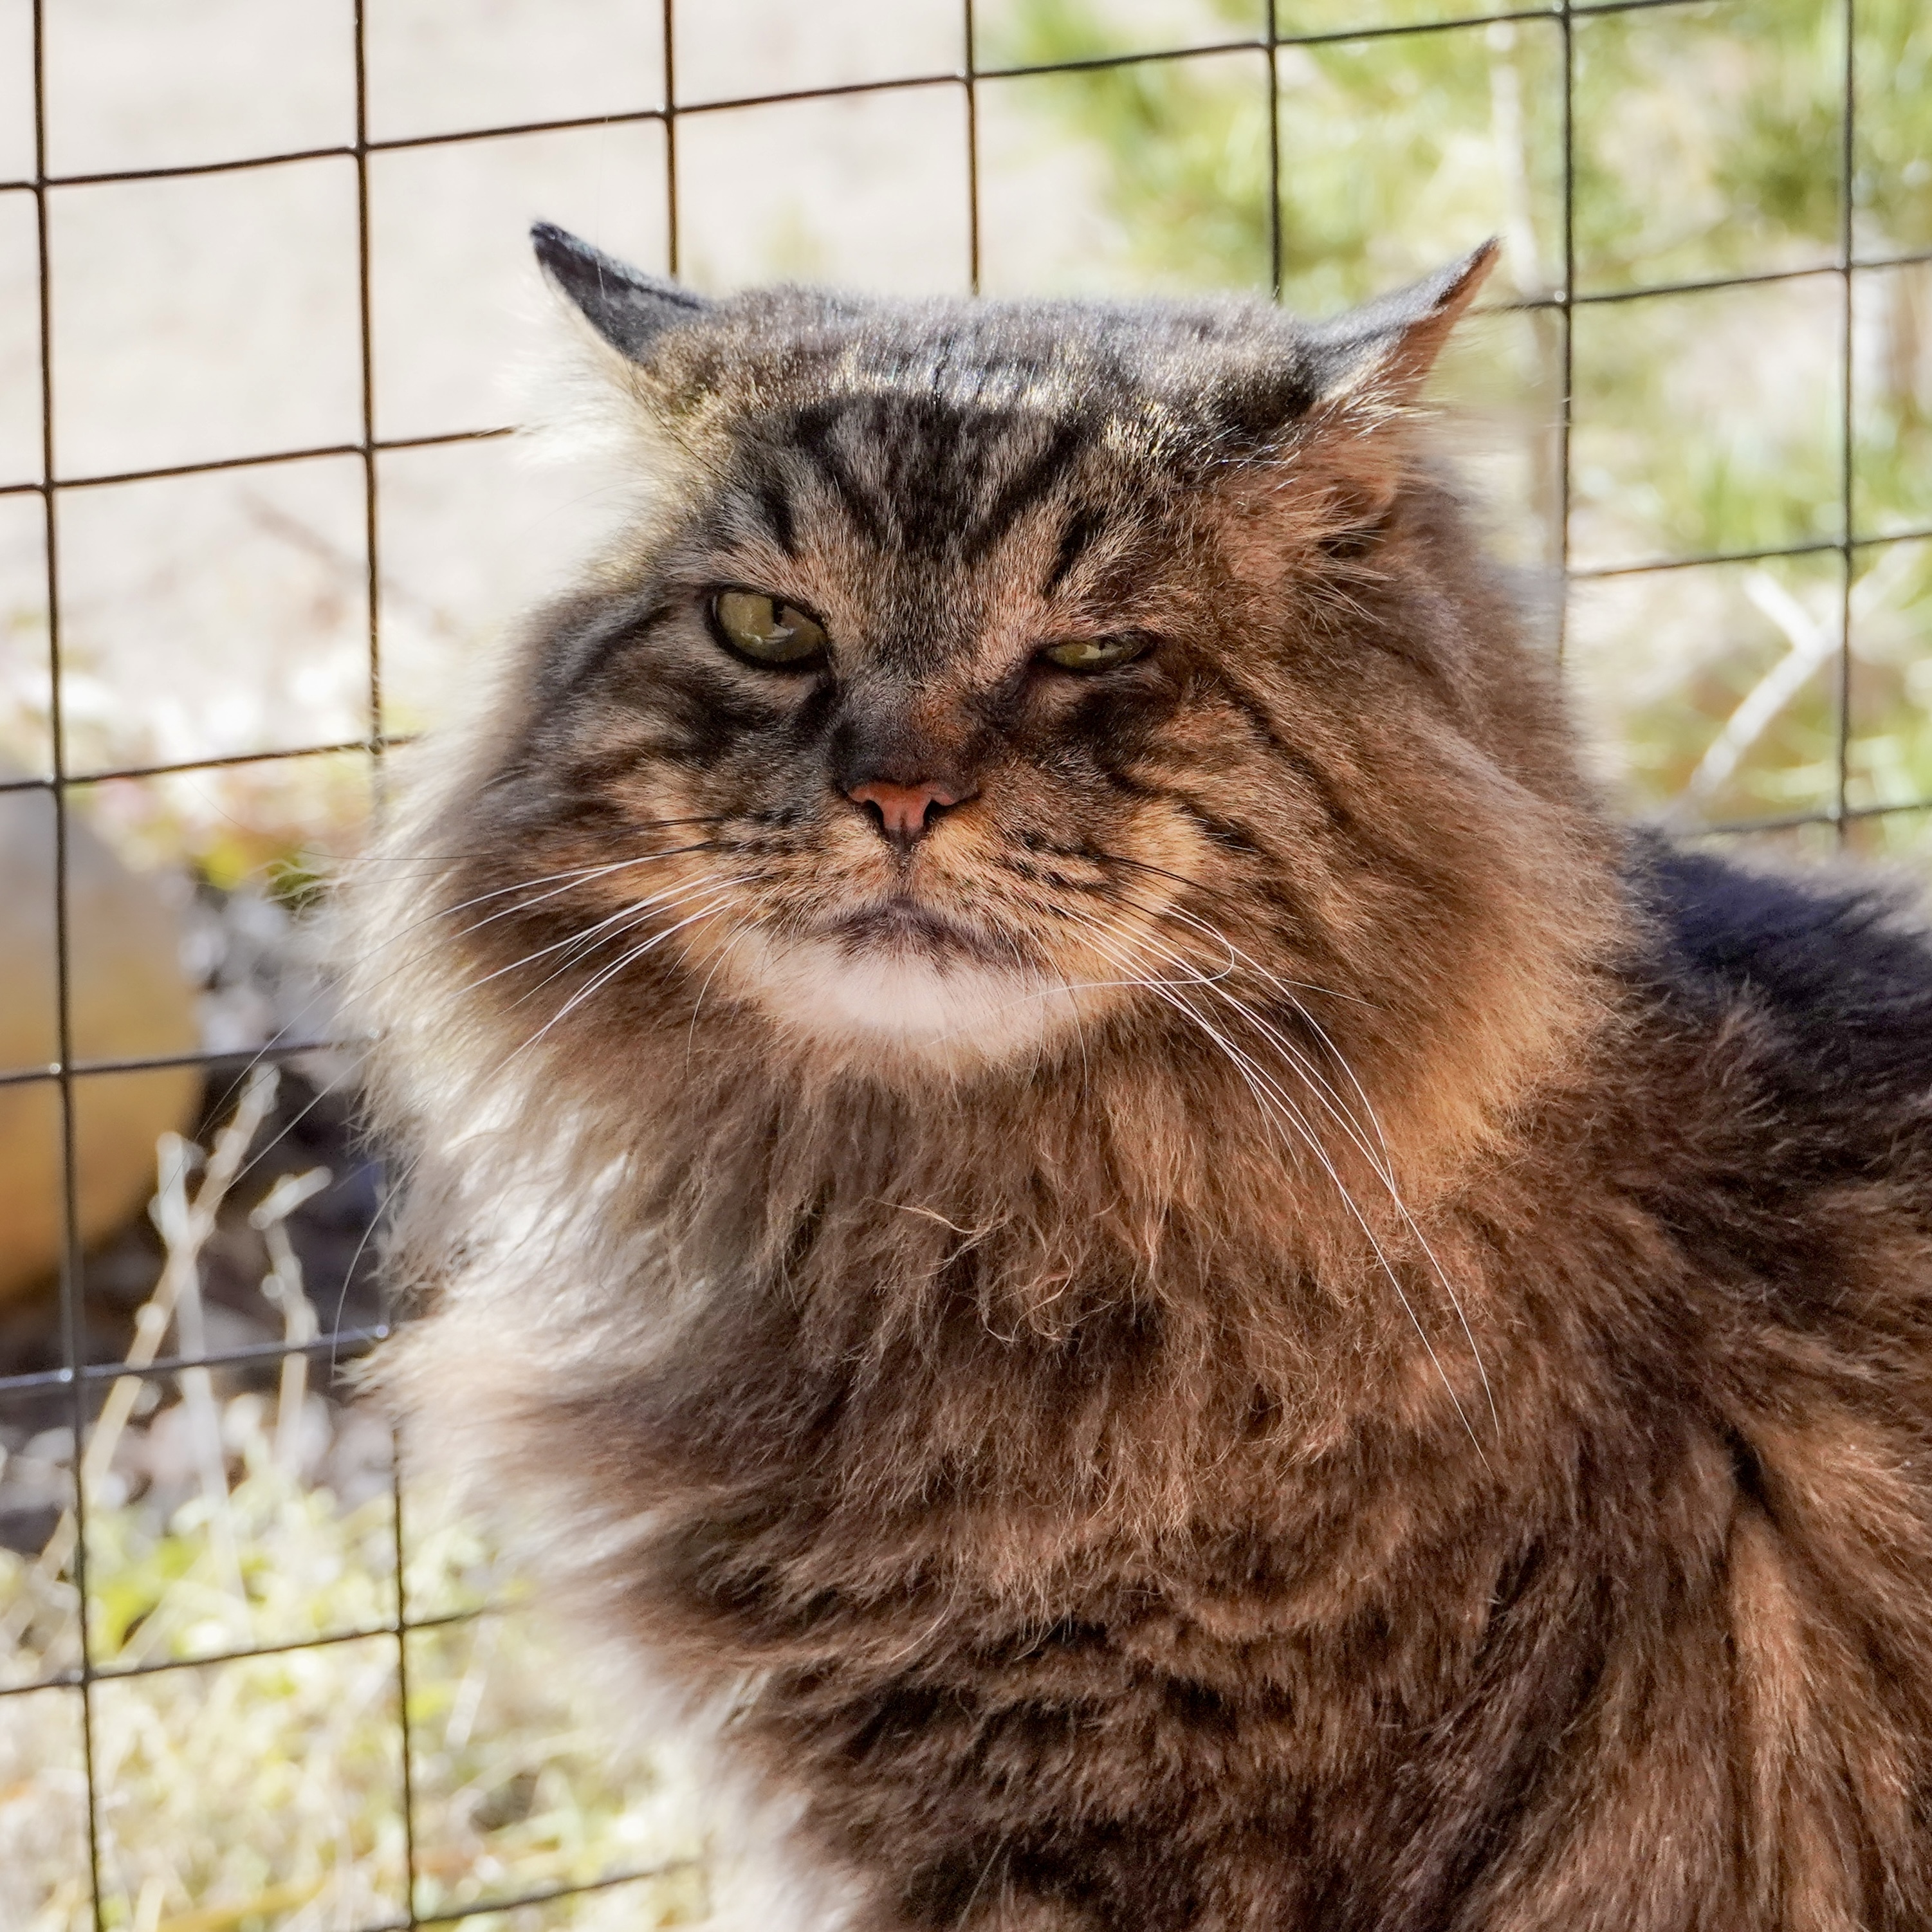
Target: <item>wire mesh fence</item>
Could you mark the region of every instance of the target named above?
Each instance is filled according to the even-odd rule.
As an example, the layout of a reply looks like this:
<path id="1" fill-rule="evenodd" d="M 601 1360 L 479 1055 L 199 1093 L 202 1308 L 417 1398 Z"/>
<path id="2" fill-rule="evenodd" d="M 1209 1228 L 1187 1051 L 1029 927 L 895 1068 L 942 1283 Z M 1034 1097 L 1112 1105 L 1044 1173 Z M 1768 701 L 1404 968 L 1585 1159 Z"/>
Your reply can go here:
<path id="1" fill-rule="evenodd" d="M 58 1359 L 0 1374 L 0 1416 L 30 1415 L 46 1541 L 21 1562 L 0 1626 L 1 1737 L 8 1705 L 56 1712 L 75 1798 L 65 1886 L 34 1901 L 38 1925 L 323 1925 L 346 1932 L 507 1916 L 564 1923 L 574 1900 L 650 1885 L 659 1916 L 701 1912 L 701 1898 L 664 1887 L 696 1853 L 625 1862 L 607 1845 L 589 1872 L 507 1852 L 473 1883 L 450 1823 L 449 1766 L 423 1742 L 434 1678 L 440 1738 L 492 1722 L 477 1632 L 510 1627 L 485 1565 L 412 1534 L 417 1501 L 386 1441 L 332 1439 L 323 1474 L 340 1504 L 326 1548 L 290 1534 L 266 1558 L 331 1569 L 327 1614 L 278 1622 L 272 1575 L 242 1578 L 226 1513 L 256 1483 L 285 1510 L 305 1402 L 388 1331 L 369 1276 L 380 1188 L 366 1174 L 344 1192 L 334 1279 L 304 1285 L 284 1228 L 309 1186 L 298 1165 L 261 1166 L 346 1076 L 321 1004 L 272 1013 L 242 1042 L 128 1047 L 90 1022 L 83 982 L 100 943 L 86 918 L 92 826 L 138 841 L 160 788 L 212 775 L 293 785 L 280 810 L 354 825 L 386 757 L 460 673 L 461 634 L 399 652 L 422 581 L 397 564 L 446 501 L 481 530 L 512 493 L 501 472 L 454 466 L 507 434 L 465 372 L 502 346 L 488 316 L 503 283 L 478 278 L 437 212 L 573 190 L 559 142 L 596 142 L 604 193 L 592 239 L 706 284 L 776 269 L 886 287 L 1214 284 L 1317 306 L 1367 290 L 1388 252 L 1348 241 L 1335 211 L 1372 175 L 1398 185 L 1381 212 L 1417 266 L 1501 229 L 1515 258 L 1498 328 L 1514 329 L 1526 404 L 1520 476 L 1508 498 L 1559 581 L 1552 638 L 1649 722 L 1636 764 L 1688 834 L 1868 843 L 1932 812 L 1932 739 L 1918 740 L 1932 490 L 1919 484 L 1932 211 L 1898 115 L 1932 45 L 1911 0 L 1566 0 L 1536 7 L 1458 8 L 1451 0 L 844 0 L 843 37 L 749 0 L 584 5 L 518 40 L 507 2 L 473 24 L 518 52 L 440 64 L 421 3 L 343 0 L 337 6 L 212 9 L 206 46 L 219 110 L 124 144 L 119 166 L 69 136 L 63 118 L 97 80 L 85 56 L 116 45 L 134 90 L 160 53 L 134 12 L 15 0 L 0 52 L 0 250 L 15 247 L 35 296 L 15 356 L 36 401 L 0 418 L 0 523 L 33 558 L 39 586 L 8 635 L 18 687 L 38 693 L 0 791 L 47 840 L 46 1046 L 0 1067 L 0 1103 L 47 1102 L 39 1128 L 58 1178 Z M 334 1816 L 376 1876 L 360 1891 L 279 1868 L 266 1824 L 253 1888 L 182 1900 L 128 1847 L 186 1827 L 178 1804 L 134 1796 L 128 1738 L 278 1700 L 360 1712 L 357 1789 L 386 1790 L 374 1818 Z M 226 724 L 181 716 L 172 738 L 124 728 L 166 708 L 174 675 L 164 646 L 206 613 L 196 600 L 264 530 L 309 556 L 329 597 L 313 695 Z M 1648 120 L 1694 29 L 1706 56 L 1784 33 L 1806 90 L 1783 173 L 1705 186 L 1722 246 L 1656 230 L 1630 152 L 1676 124 Z M 88 1150 L 135 1088 L 170 1076 L 206 1082 L 205 1156 L 164 1142 L 154 1267 L 130 1330 L 104 1343 L 88 1294 L 98 1270 Z M 1765 346 L 1738 405 L 1747 430 L 1803 392 L 1802 503 L 1714 464 L 1693 513 L 1646 480 L 1721 440 L 1667 394 L 1633 426 L 1600 374 Z M 163 1631 L 118 1508 L 114 1459 L 130 1430 L 178 1410 L 182 1492 L 229 1607 Z M 1736 688 L 1677 743 L 1685 686 L 1640 683 L 1618 652 L 1666 605 L 1722 627 L 1748 604 L 1765 630 Z M 116 580 L 124 506 L 155 488 L 244 473 L 261 479 L 240 536 L 201 499 L 170 496 L 164 520 L 190 552 L 156 604 Z M 224 1341 L 200 1294 L 227 1195 L 258 1192 L 250 1221 L 283 1330 Z M 200 282 L 178 303 L 174 405 L 143 415 L 128 349 L 150 294 Z M 308 1802 L 245 1746 L 235 1782 L 196 1800 L 266 1814 Z M 1478 189 L 1444 202 L 1472 144 L 1455 132 L 1477 88 L 1492 172 Z M 275 380 L 293 317 L 327 310 L 328 354 Z M 794 233 L 767 190 L 783 177 L 818 199 L 830 236 Z M 92 644 L 80 668 L 72 607 L 80 584 L 128 640 Z M 299 273 L 277 268 L 251 240 L 278 224 L 302 239 Z M 232 610 L 213 626 L 224 650 L 279 614 Z M 220 1408 L 240 1388 L 261 1428 L 246 1443 Z M 336 77 L 304 95 L 281 83 L 302 62 Z M 186 221 L 160 219 L 163 196 L 192 189 Z M 1895 407 L 1868 412 L 1861 385 L 1885 380 Z M 128 1714 L 146 1682 L 181 1692 Z"/>

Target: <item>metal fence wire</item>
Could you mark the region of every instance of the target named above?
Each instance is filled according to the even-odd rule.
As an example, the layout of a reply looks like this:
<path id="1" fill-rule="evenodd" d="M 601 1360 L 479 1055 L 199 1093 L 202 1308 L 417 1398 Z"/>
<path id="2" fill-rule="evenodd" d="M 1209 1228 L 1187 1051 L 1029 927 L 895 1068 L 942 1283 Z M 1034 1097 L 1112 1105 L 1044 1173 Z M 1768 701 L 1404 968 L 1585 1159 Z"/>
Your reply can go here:
<path id="1" fill-rule="evenodd" d="M 83 1443 L 106 1389 L 130 1375 L 154 1383 L 198 1369 L 256 1366 L 300 1352 L 332 1363 L 370 1347 L 388 1331 L 380 1319 L 317 1337 L 172 1354 L 140 1364 L 92 1360 L 85 1316 L 76 1114 L 80 1083 L 95 1076 L 190 1065 L 216 1075 L 242 1066 L 232 1053 L 90 1058 L 76 1053 L 70 854 L 86 791 L 110 782 L 334 754 L 364 755 L 375 769 L 398 737 L 386 732 L 380 483 L 384 455 L 503 435 L 502 428 L 396 438 L 378 436 L 370 191 L 371 158 L 396 151 L 458 148 L 505 136 L 653 123 L 663 130 L 668 267 L 681 266 L 680 136 L 702 118 L 748 107 L 881 94 L 954 96 L 964 110 L 966 248 L 971 286 L 980 288 L 986 224 L 982 189 L 982 91 L 992 82 L 1241 57 L 1264 68 L 1267 91 L 1268 281 L 1278 298 L 1283 284 L 1283 130 L 1294 110 L 1279 78 L 1290 50 L 1377 40 L 1404 41 L 1471 28 L 1540 26 L 1558 34 L 1561 276 L 1556 287 L 1512 305 L 1547 314 L 1557 331 L 1561 374 L 1554 524 L 1568 580 L 1805 556 L 1838 562 L 1836 787 L 1816 808 L 1712 828 L 1738 833 L 1823 826 L 1843 836 L 1862 818 L 1925 812 L 1932 796 L 1861 804 L 1850 791 L 1852 589 L 1863 554 L 1932 536 L 1932 526 L 1861 534 L 1855 497 L 1852 310 L 1855 272 L 1932 260 L 1932 250 L 1858 256 L 1853 237 L 1855 146 L 1859 106 L 1853 0 L 1837 0 L 1843 61 L 1836 152 L 1802 157 L 1802 164 L 1837 174 L 1837 259 L 1822 265 L 1586 291 L 1578 287 L 1576 100 L 1579 26 L 1617 14 L 1691 11 L 1700 0 L 1614 0 L 1587 8 L 1575 0 L 1391 22 L 1379 0 L 1329 0 L 1321 32 L 1291 32 L 1286 0 L 1274 0 L 1264 31 L 1204 42 L 1026 66 L 976 66 L 975 0 L 961 0 L 960 64 L 947 70 L 723 99 L 679 100 L 674 0 L 661 0 L 663 99 L 620 112 L 488 125 L 394 140 L 371 137 L 367 0 L 345 5 L 342 31 L 353 36 L 354 141 L 178 166 L 63 174 L 50 168 L 49 0 L 32 0 L 34 170 L 28 178 L 0 182 L 0 190 L 32 196 L 37 230 L 40 418 L 39 478 L 0 488 L 0 497 L 38 497 L 43 515 L 51 769 L 0 784 L 0 790 L 44 794 L 54 824 L 57 1058 L 50 1064 L 0 1074 L 0 1085 L 44 1083 L 59 1094 L 64 1247 L 61 1287 L 64 1360 L 59 1367 L 0 1377 L 0 1402 L 25 1396 L 64 1401 L 76 1444 Z M 52 222 L 63 191 L 110 184 L 236 175 L 296 162 L 347 160 L 355 166 L 361 430 L 351 440 L 104 474 L 62 472 L 57 458 Z M 321 745 L 100 770 L 70 770 L 58 506 L 104 487 L 326 457 L 360 463 L 367 623 L 366 735 Z M 1839 304 L 1837 535 L 1652 562 L 1570 566 L 1572 426 L 1580 317 L 1590 308 L 1648 297 L 1817 278 L 1836 278 Z M 544 1904 L 650 1875 L 630 1870 L 587 1884 L 524 1886 L 452 1910 L 424 1900 L 410 1724 L 411 1636 L 489 1611 L 412 1604 L 406 1586 L 403 1483 L 393 1460 L 394 1616 L 319 1638 L 128 1664 L 101 1656 L 89 1591 L 88 1484 L 73 1485 L 77 1528 L 68 1574 L 84 1606 L 74 1666 L 0 1690 L 0 1699 L 59 1690 L 77 1698 L 86 1802 L 86 1892 L 76 1913 L 101 1928 L 128 1922 L 125 1900 L 104 1868 L 104 1819 L 116 1797 L 98 1760 L 96 1702 L 121 1679 L 359 1641 L 393 1644 L 403 1881 L 400 1915 L 362 1929 L 380 1932 Z M 270 1060 L 292 1060 L 321 1042 L 283 1039 L 262 1050 Z"/>

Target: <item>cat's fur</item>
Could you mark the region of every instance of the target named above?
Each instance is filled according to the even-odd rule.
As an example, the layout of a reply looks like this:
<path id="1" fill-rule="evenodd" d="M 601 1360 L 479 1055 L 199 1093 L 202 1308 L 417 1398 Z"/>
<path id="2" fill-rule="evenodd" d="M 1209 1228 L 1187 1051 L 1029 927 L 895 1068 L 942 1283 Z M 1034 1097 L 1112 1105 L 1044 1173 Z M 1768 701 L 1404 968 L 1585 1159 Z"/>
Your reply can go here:
<path id="1" fill-rule="evenodd" d="M 704 304 L 543 230 L 539 251 L 595 328 L 592 418 L 640 487 L 620 538 L 581 591 L 531 628 L 495 696 L 434 759 L 363 896 L 378 1116 L 413 1164 L 396 1256 L 427 1311 L 388 1366 L 418 1436 L 482 1465 L 544 1533 L 550 1575 L 718 1731 L 717 1749 L 794 1820 L 797 1886 L 760 1921 L 1030 1932 L 1922 1932 L 1932 1913 L 1932 962 L 1882 905 L 1853 890 L 1762 879 L 1622 833 L 1578 769 L 1553 683 L 1418 440 L 1409 405 L 1486 258 L 1320 329 L 1259 307 L 875 303 L 783 290 Z M 830 667 L 782 673 L 736 661 L 704 627 L 717 586 L 776 591 L 824 623 Z M 902 850 L 848 794 L 878 776 L 963 798 Z M 1160 640 L 1144 657 L 1090 677 L 1040 664 L 1042 644 L 1130 631 Z"/>

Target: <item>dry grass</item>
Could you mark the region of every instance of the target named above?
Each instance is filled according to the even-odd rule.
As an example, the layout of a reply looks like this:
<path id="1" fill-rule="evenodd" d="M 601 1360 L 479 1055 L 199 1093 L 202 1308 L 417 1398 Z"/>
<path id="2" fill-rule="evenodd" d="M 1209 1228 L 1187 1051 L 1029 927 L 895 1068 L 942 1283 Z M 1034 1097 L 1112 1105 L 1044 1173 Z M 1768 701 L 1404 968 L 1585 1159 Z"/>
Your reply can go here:
<path id="1" fill-rule="evenodd" d="M 705 1844 L 690 1776 L 661 1754 L 617 1750 L 560 1650 L 501 1570 L 485 1537 L 441 1495 L 407 1486 L 399 1532 L 388 1432 L 376 1417 L 326 1401 L 292 1361 L 273 1393 L 224 1390 L 206 1371 L 118 1381 L 82 1447 L 88 1646 L 98 1677 L 90 1700 L 104 1922 L 133 1932 L 348 1932 L 404 1919 L 411 1850 L 419 1915 L 482 1910 L 476 1925 L 634 1928 L 703 1916 Z M 22 1687 L 0 1698 L 0 1924 L 12 1932 L 81 1932 L 92 1924 L 80 1690 L 58 1681 L 80 1660 L 79 1534 L 68 1509 L 38 1558 L 0 1550 L 0 1686 Z M 130 1353 L 152 1361 L 165 1343 L 191 1353 L 199 1326 L 197 1252 L 224 1192 L 238 1184 L 272 1090 L 259 1076 L 209 1154 L 164 1142 L 155 1214 L 170 1258 Z M 275 1266 L 263 1286 L 294 1340 L 313 1334 L 313 1314 L 287 1246 L 272 1234 L 302 1186 L 284 1180 L 255 1210 Z M 71 1498 L 75 1465 L 70 1433 L 52 1430 L 0 1472 L 15 1494 Z M 487 1904 L 628 1874 L 657 1875 L 550 1903 L 490 1912 Z M 406 1682 L 410 1751 L 406 1809 L 400 1718 Z M 398 1640 L 399 1550 L 401 1600 L 412 1628 Z"/>

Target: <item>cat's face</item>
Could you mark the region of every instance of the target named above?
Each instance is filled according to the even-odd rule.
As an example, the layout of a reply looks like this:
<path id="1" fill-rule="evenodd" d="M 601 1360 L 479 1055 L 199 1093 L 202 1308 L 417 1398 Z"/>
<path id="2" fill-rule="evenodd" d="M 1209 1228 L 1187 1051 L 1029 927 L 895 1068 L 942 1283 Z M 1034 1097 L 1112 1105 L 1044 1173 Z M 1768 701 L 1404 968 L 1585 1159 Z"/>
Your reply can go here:
<path id="1" fill-rule="evenodd" d="M 1218 876 L 1237 838 L 1223 792 L 1255 795 L 1262 773 L 1243 769 L 1240 722 L 1217 667 L 1240 650 L 1238 590 L 1196 524 L 1192 502 L 1090 424 L 1037 407 L 986 406 L 887 388 L 757 412 L 732 424 L 717 480 L 644 582 L 600 616 L 597 641 L 550 706 L 564 772 L 598 805 L 590 844 L 567 817 L 548 828 L 561 860 L 584 862 L 689 842 L 701 849 L 598 883 L 574 898 L 615 910 L 652 894 L 692 921 L 668 945 L 716 976 L 713 997 L 750 998 L 788 1031 L 968 1060 L 1028 1046 L 1112 1003 L 1184 881 Z"/>
<path id="2" fill-rule="evenodd" d="M 782 292 L 705 308 L 557 242 L 547 260 L 606 339 L 626 352 L 609 407 L 628 413 L 667 481 L 649 530 L 621 542 L 601 581 L 536 640 L 520 732 L 472 810 L 464 898 L 503 895 L 474 945 L 540 1024 L 621 1029 L 640 1012 L 753 1010 L 800 1050 L 848 1063 L 955 1070 L 1076 1048 L 1093 1024 L 1158 1022 L 1238 976 L 1356 1003 L 1384 1001 L 1485 895 L 1467 875 L 1502 795 L 1522 784 L 1502 752 L 1510 706 L 1451 613 L 1418 633 L 1414 600 L 1442 596 L 1401 560 L 1428 532 L 1400 532 L 1402 458 L 1388 422 L 1480 271 L 1441 278 L 1401 313 L 1322 338 L 1262 311 L 872 307 Z"/>

